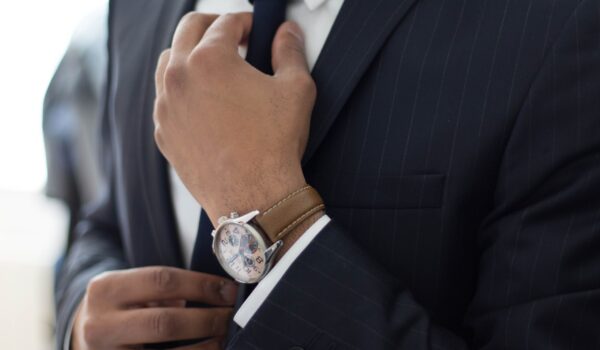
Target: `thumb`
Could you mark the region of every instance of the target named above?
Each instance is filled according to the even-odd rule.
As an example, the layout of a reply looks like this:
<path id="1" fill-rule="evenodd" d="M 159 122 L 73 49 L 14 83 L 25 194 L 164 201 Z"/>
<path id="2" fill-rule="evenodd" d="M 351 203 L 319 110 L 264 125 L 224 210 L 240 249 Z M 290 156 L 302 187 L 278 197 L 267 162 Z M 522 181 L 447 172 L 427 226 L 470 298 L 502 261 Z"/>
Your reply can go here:
<path id="1" fill-rule="evenodd" d="M 290 73 L 304 72 L 309 72 L 308 66 L 305 55 L 305 49 L 304 36 L 299 26 L 295 23 L 290 21 L 286 21 L 279 27 L 272 44 L 272 60 L 273 70 L 275 75 L 282 75 Z"/>

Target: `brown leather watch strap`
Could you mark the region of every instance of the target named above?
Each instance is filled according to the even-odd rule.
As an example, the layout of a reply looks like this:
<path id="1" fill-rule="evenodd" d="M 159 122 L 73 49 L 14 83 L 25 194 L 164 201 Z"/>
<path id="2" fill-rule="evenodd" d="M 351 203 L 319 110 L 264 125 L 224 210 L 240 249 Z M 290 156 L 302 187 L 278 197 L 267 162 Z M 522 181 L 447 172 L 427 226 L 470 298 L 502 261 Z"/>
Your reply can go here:
<path id="1" fill-rule="evenodd" d="M 313 214 L 325 208 L 322 199 L 316 190 L 312 187 L 308 185 L 298 190 L 293 192 L 253 219 L 273 242 L 279 240 Z"/>

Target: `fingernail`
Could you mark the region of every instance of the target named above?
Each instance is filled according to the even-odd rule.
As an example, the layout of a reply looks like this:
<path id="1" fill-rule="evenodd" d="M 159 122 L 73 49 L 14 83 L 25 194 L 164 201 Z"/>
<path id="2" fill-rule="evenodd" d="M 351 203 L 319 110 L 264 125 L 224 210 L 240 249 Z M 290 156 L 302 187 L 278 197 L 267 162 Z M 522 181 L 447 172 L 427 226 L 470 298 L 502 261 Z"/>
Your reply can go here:
<path id="1" fill-rule="evenodd" d="M 288 27 L 288 32 L 294 36 L 301 42 L 303 43 L 304 41 L 304 35 L 302 30 L 296 22 L 290 21 Z"/>
<path id="2" fill-rule="evenodd" d="M 232 304 L 235 303 L 236 299 L 238 286 L 235 283 L 227 281 L 221 281 L 220 284 L 220 292 L 221 296 L 225 302 Z"/>

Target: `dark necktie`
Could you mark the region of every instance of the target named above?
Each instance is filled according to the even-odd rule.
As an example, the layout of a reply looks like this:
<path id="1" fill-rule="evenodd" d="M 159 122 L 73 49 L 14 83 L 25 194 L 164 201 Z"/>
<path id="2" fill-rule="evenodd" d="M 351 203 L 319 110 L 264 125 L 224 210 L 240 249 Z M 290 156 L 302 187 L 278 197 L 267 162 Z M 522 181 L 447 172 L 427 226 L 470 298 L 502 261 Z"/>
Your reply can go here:
<path id="1" fill-rule="evenodd" d="M 246 60 L 255 67 L 266 74 L 272 74 L 271 55 L 272 42 L 276 32 L 279 27 L 285 20 L 285 12 L 287 4 L 287 0 L 255 0 L 250 2 L 254 4 L 252 29 L 249 38 Z"/>
<path id="2" fill-rule="evenodd" d="M 282 24 L 285 19 L 285 13 L 287 0 L 255 0 L 251 1 L 254 7 L 252 28 L 249 36 L 246 60 L 255 67 L 266 74 L 272 74 L 271 57 L 272 42 L 278 27 Z M 211 234 L 213 227 L 206 213 L 202 209 L 196 241 L 193 252 L 190 268 L 191 270 L 224 276 L 228 276 L 222 268 L 221 268 L 212 251 L 212 239 Z M 245 285 L 240 285 L 235 310 L 236 311 L 251 291 L 252 287 Z M 239 329 L 233 321 L 229 331 L 229 340 L 233 337 Z M 196 303 L 191 303 L 188 305 L 194 307 L 203 306 Z M 221 213 L 225 215 L 229 213 Z"/>
<path id="3" fill-rule="evenodd" d="M 212 251 L 212 238 L 211 234 L 213 227 L 205 211 L 203 209 L 201 212 L 199 224 L 191 261 L 190 268 L 191 270 L 201 272 L 227 277 L 228 275 L 221 267 Z M 189 304 L 192 306 L 198 306 L 200 305 Z"/>

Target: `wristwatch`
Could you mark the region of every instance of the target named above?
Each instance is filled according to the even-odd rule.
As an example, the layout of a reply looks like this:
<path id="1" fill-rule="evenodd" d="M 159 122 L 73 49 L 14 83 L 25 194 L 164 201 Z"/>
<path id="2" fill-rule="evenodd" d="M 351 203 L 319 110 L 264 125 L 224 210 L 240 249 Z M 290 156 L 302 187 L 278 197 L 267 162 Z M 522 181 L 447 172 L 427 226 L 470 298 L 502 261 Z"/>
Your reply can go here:
<path id="1" fill-rule="evenodd" d="M 282 238 L 314 213 L 324 209 L 323 201 L 317 191 L 312 187 L 307 185 L 298 190 L 293 192 L 262 213 L 256 210 L 240 216 L 237 212 L 232 212 L 229 217 L 221 217 L 218 221 L 218 227 L 212 231 L 213 241 L 212 249 L 220 264 L 227 273 L 238 282 L 249 284 L 256 283 L 266 276 L 273 265 L 274 258 L 283 244 Z"/>

